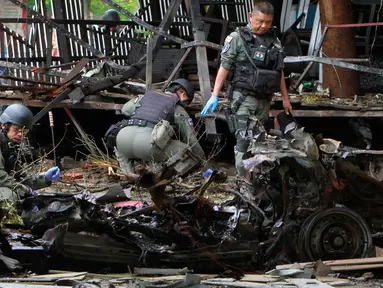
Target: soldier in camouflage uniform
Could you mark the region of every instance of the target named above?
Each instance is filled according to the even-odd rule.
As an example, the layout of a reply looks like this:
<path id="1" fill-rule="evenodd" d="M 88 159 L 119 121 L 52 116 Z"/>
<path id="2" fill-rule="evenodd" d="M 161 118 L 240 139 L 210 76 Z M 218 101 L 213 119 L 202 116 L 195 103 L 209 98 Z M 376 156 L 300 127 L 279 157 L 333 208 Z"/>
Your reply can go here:
<path id="1" fill-rule="evenodd" d="M 41 173 L 37 175 L 29 175 L 22 171 L 22 161 L 23 157 L 18 148 L 22 142 L 24 137 L 32 126 L 33 116 L 32 112 L 26 107 L 20 104 L 12 104 L 4 110 L 0 117 L 1 128 L 0 135 L 0 200 L 8 200 L 15 201 L 30 196 L 35 195 L 33 191 L 50 185 L 52 181 L 58 179 L 60 175 L 60 169 L 57 167 L 50 168 L 46 173 Z"/>
<path id="2" fill-rule="evenodd" d="M 154 91 L 149 91 L 144 95 L 125 104 L 121 112 L 129 118 L 124 126 L 118 133 L 116 139 L 116 147 L 115 151 L 121 167 L 126 174 L 135 172 L 133 163 L 135 159 L 141 162 L 152 161 L 156 163 L 164 163 L 173 157 L 185 152 L 191 153 L 194 159 L 198 159 L 199 164 L 205 157 L 204 152 L 197 139 L 192 120 L 184 108 L 186 106 L 190 104 L 194 97 L 194 90 L 190 83 L 184 79 L 177 79 L 170 83 L 166 93 Z M 174 135 L 172 125 L 179 132 L 180 140 L 173 139 Z M 185 163 L 190 160 L 189 157 L 185 157 Z"/>
<path id="3" fill-rule="evenodd" d="M 229 99 L 231 102 L 231 108 L 232 112 L 235 116 L 235 121 L 234 125 L 236 130 L 235 135 L 237 139 L 237 143 L 234 149 L 237 172 L 239 176 L 244 176 L 244 170 L 242 158 L 249 146 L 248 129 L 250 125 L 249 117 L 254 116 L 262 122 L 268 118 L 270 106 L 270 102 L 273 92 L 280 91 L 283 99 L 283 106 L 286 112 L 291 112 L 292 108 L 289 100 L 283 73 L 283 60 L 284 56 L 280 42 L 276 37 L 271 28 L 274 10 L 272 5 L 268 2 L 262 1 L 260 2 L 255 2 L 253 11 L 249 15 L 249 24 L 244 27 L 239 27 L 225 39 L 225 43 L 221 53 L 221 66 L 217 74 L 212 96 L 200 114 L 205 115 L 209 112 L 214 112 L 218 105 L 218 96 L 227 78 L 230 82 L 232 92 Z"/>

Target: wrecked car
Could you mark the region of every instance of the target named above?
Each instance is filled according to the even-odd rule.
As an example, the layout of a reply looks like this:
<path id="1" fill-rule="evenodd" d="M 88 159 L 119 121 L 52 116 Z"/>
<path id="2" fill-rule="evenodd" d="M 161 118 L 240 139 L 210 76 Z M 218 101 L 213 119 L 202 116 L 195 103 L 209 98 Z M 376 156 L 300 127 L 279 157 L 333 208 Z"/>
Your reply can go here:
<path id="1" fill-rule="evenodd" d="M 165 193 L 165 187 L 173 180 L 158 178 L 156 184 L 148 188 L 153 203 L 130 200 L 124 191 L 133 187 L 131 183 L 115 185 L 104 195 L 97 197 L 89 192 L 39 195 L 26 199 L 20 208 L 24 231 L 30 229 L 30 233 L 25 234 L 9 230 L 4 233 L 1 248 L 8 257 L 15 256 L 20 249 L 32 248 L 40 251 L 48 262 L 45 266 L 63 264 L 65 259 L 76 259 L 75 264 L 87 263 L 87 269 L 94 267 L 116 267 L 123 270 L 133 266 L 158 267 L 187 267 L 196 271 L 244 271 L 259 268 L 271 268 L 276 264 L 304 260 L 357 258 L 369 256 L 373 244 L 380 246 L 382 227 L 383 184 L 356 165 L 354 159 L 357 155 L 380 155 L 380 151 L 353 149 L 331 139 L 315 139 L 293 121 L 281 126 L 281 131 L 268 131 L 258 125 L 252 125 L 252 131 L 248 131 L 252 141 L 244 163 L 248 173 L 246 179 L 237 179 L 233 189 L 226 188 L 221 190 L 234 195 L 230 200 L 218 206 L 202 195 L 208 186 L 218 179 L 216 170 L 198 186 L 185 193 L 172 195 Z"/>

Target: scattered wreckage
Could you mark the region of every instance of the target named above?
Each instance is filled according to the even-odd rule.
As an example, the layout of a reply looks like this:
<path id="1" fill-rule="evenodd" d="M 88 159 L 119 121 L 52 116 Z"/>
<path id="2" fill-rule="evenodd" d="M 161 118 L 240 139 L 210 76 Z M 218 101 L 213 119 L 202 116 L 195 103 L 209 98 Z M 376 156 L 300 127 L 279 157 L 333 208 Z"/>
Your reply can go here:
<path id="1" fill-rule="evenodd" d="M 248 174 L 247 179 L 237 179 L 236 184 L 229 189 L 222 172 L 214 171 L 199 185 L 182 194 L 168 194 L 165 189 L 175 178 L 162 175 L 156 178 L 148 173 L 142 175 L 139 181 L 151 179 L 150 185 L 146 185 L 150 193 L 153 203 L 129 200 L 124 191 L 134 188 L 133 183 L 121 183 L 114 186 L 105 194 L 99 197 L 86 191 L 75 193 L 41 194 L 24 200 L 19 208 L 24 226 L 5 225 L 1 239 L 2 260 L 12 270 L 22 267 L 40 271 L 63 265 L 65 259 L 78 260 L 70 262 L 72 266 L 85 265 L 89 271 L 94 267 L 103 268 L 107 265 L 122 270 L 128 267 L 187 267 L 196 271 L 241 271 L 274 267 L 278 264 L 304 260 L 361 258 L 369 255 L 373 244 L 379 246 L 383 228 L 382 216 L 383 184 L 372 176 L 379 177 L 378 167 L 371 173 L 360 168 L 370 167 L 382 153 L 381 151 L 354 149 L 332 139 L 314 139 L 294 122 L 281 126 L 281 131 L 272 130 L 268 133 L 255 121 L 248 133 L 252 140 L 248 155 L 244 161 Z M 235 196 L 220 205 L 216 205 L 203 196 L 209 186 Z M 19 260 L 15 261 L 6 257 L 11 257 Z"/>

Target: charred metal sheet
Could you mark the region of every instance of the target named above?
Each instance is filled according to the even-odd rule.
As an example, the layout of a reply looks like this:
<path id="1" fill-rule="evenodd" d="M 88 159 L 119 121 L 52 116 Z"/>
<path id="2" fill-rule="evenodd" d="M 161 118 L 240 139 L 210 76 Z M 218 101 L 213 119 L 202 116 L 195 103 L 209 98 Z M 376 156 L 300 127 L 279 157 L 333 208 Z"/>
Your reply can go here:
<path id="1" fill-rule="evenodd" d="M 284 58 L 284 62 L 287 63 L 306 62 L 311 61 L 315 62 L 321 59 L 325 59 L 337 61 L 350 62 L 362 63 L 366 62 L 370 62 L 370 59 L 366 58 L 331 58 L 325 57 L 327 58 L 312 56 L 288 56 Z"/>
<path id="2" fill-rule="evenodd" d="M 35 80 L 23 78 L 7 75 L 0 75 L 0 78 L 5 79 L 9 79 L 11 80 L 24 82 L 38 84 L 49 86 L 60 86 L 59 84 L 50 82 L 43 81 L 37 80 Z M 47 88 L 47 91 L 51 90 L 49 89 L 51 88 Z"/>
<path id="3" fill-rule="evenodd" d="M 331 65 L 349 69 L 378 75 L 383 77 L 383 69 L 382 69 L 371 67 L 364 66 L 340 61 L 343 58 L 336 58 L 340 60 L 336 60 L 331 58 L 327 58 L 310 56 L 306 56 L 304 57 L 300 57 L 295 59 L 298 63 L 298 61 L 305 62 L 309 62 L 310 60 L 310 63 L 316 62 Z"/>
<path id="4" fill-rule="evenodd" d="M 52 76 L 62 77 L 66 77 L 68 73 L 66 72 L 55 70 L 50 70 L 46 72 L 41 71 L 40 68 L 36 67 L 33 67 L 18 63 L 14 63 L 5 61 L 0 61 L 0 67 L 5 67 L 10 69 L 14 69 L 26 71 L 36 73 L 43 73 Z"/>
<path id="5" fill-rule="evenodd" d="M 109 5 L 122 14 L 130 18 L 136 23 L 146 28 L 151 31 L 164 37 L 176 43 L 182 44 L 186 42 L 188 42 L 180 38 L 172 35 L 161 30 L 157 27 L 151 25 L 139 18 L 117 4 L 110 0 L 101 0 L 104 2 Z M 217 44 L 210 42 L 206 42 L 206 47 L 208 47 L 217 50 L 221 50 L 221 46 Z M 11 0 L 14 1 L 16 0 Z"/>
<path id="6" fill-rule="evenodd" d="M 27 5 L 17 0 L 8 0 L 11 2 L 17 6 L 18 6 L 43 22 L 50 27 L 55 28 L 57 32 L 65 34 L 67 37 L 71 39 L 75 42 L 87 49 L 91 52 L 96 56 L 98 57 L 102 57 L 106 56 L 103 53 L 96 49 L 91 45 L 78 37 L 72 33 L 61 27 L 60 26 L 49 19 L 48 19 L 41 14 L 37 12 L 31 8 Z"/>
<path id="7" fill-rule="evenodd" d="M 33 92 L 42 91 L 46 92 L 50 89 L 40 87 L 30 86 L 23 86 L 5 85 L 0 85 L 0 91 L 7 91 L 11 90 L 25 92 Z"/>

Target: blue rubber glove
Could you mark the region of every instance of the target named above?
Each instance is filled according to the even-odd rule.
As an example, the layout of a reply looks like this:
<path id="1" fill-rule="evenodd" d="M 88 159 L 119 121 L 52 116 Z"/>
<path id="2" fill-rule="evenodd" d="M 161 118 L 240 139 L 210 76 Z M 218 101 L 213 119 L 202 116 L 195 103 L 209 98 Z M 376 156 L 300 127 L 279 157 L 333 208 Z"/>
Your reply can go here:
<path id="1" fill-rule="evenodd" d="M 35 194 L 32 189 L 31 187 L 28 195 L 29 196 L 34 196 Z"/>
<path id="2" fill-rule="evenodd" d="M 201 113 L 201 115 L 206 115 L 206 114 L 211 112 L 211 113 L 215 112 L 216 109 L 218 105 L 218 97 L 213 95 L 212 95 L 206 104 Z"/>
<path id="3" fill-rule="evenodd" d="M 46 182 L 51 182 L 53 180 L 57 180 L 59 178 L 60 174 L 60 169 L 58 167 L 55 167 L 51 168 L 46 172 L 45 177 Z"/>

